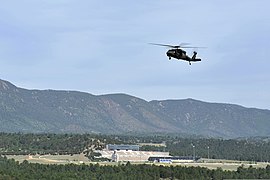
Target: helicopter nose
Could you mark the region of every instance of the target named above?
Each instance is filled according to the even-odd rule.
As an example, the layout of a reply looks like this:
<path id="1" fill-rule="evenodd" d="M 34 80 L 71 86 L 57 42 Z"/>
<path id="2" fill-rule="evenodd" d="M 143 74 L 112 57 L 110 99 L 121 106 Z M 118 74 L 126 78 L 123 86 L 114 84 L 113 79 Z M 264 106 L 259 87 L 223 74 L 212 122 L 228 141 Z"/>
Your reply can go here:
<path id="1" fill-rule="evenodd" d="M 169 56 L 173 55 L 172 54 L 172 52 L 168 51 L 167 51 L 166 55 Z"/>

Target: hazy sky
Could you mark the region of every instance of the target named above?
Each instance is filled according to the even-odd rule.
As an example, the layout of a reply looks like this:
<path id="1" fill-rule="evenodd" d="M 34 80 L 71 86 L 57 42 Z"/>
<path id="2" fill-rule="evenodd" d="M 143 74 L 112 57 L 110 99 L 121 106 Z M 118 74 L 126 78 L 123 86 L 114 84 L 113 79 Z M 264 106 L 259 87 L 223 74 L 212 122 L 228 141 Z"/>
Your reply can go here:
<path id="1" fill-rule="evenodd" d="M 17 86 L 28 89 L 78 90 L 96 95 L 112 93 L 125 93 L 148 100 L 180 99 L 191 98 L 210 102 L 231 103 L 251 107 L 270 109 L 270 59 L 268 55 L 270 48 L 270 0 L 206 0 L 202 1 L 196 0 L 141 0 L 133 1 L 117 0 L 113 1 L 95 0 L 10 0 L 1 2 L 0 11 L 0 78 L 9 81 Z M 190 66 L 187 62 L 174 60 L 169 61 L 166 55 L 167 48 L 149 45 L 148 43 L 161 43 L 177 45 L 183 42 L 190 43 L 194 46 L 207 46 L 208 48 L 199 50 L 198 56 L 202 58 L 202 62 L 194 63 Z M 193 50 L 186 50 L 190 54 Z"/>

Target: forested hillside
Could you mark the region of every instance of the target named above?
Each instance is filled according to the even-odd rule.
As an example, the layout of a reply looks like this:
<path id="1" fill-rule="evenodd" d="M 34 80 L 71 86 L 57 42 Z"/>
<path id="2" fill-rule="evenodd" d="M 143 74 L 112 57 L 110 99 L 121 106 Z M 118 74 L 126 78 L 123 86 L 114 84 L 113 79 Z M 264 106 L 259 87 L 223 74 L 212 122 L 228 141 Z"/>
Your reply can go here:
<path id="1" fill-rule="evenodd" d="M 128 133 L 139 134 L 167 133 L 200 135 L 208 137 L 219 137 L 228 138 L 258 136 L 270 136 L 270 111 L 251 108 L 246 108 L 238 105 L 215 103 L 209 103 L 191 99 L 177 100 L 151 101 L 149 102 L 136 97 L 124 94 L 114 94 L 97 96 L 87 93 L 72 91 L 38 90 L 29 90 L 17 87 L 6 81 L 0 80 L 0 132 L 46 133 L 89 133 L 124 134 Z"/>

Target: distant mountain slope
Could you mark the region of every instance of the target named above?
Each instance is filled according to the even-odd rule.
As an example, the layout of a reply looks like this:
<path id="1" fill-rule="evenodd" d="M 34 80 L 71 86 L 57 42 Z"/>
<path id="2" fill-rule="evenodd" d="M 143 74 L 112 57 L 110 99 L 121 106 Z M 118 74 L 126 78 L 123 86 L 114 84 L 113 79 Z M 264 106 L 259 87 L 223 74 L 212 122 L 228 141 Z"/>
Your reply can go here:
<path id="1" fill-rule="evenodd" d="M 155 101 L 149 103 L 154 104 L 156 111 L 166 116 L 167 115 L 174 125 L 178 127 L 184 127 L 186 133 L 201 134 L 210 136 L 231 137 L 249 136 L 262 135 L 270 135 L 270 111 L 251 108 L 245 108 L 241 106 L 229 104 L 213 103 L 208 103 L 191 99 L 185 100 L 177 100 Z"/>
<path id="2" fill-rule="evenodd" d="M 28 132 L 39 133 L 43 132 L 62 133 L 126 133 L 130 132 L 137 133 L 152 133 L 156 132 L 165 133 L 180 133 L 230 138 L 236 137 L 255 136 L 270 136 L 270 111 L 244 107 L 236 105 L 216 103 L 209 103 L 191 99 L 177 100 L 152 101 L 148 102 L 139 98 L 124 94 L 113 94 L 97 96 L 87 93 L 72 91 L 38 90 L 28 90 L 17 87 L 6 81 L 0 80 L 0 131 L 5 132 Z"/>

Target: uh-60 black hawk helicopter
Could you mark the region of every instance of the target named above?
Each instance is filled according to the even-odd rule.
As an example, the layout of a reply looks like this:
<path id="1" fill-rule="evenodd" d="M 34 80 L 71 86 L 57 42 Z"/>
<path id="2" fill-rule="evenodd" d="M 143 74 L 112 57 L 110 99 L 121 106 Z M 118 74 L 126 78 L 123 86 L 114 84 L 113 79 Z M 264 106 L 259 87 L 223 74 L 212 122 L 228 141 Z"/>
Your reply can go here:
<path id="1" fill-rule="evenodd" d="M 189 44 L 187 43 L 182 43 L 179 45 L 172 45 L 162 44 L 152 43 L 148 43 L 154 45 L 169 47 L 174 49 L 169 49 L 166 53 L 166 54 L 169 58 L 170 61 L 171 59 L 172 58 L 176 58 L 174 59 L 188 61 L 190 66 L 191 64 L 191 62 L 197 62 L 202 60 L 200 58 L 196 58 L 197 52 L 195 51 L 193 52 L 193 56 L 191 57 L 189 57 L 183 49 L 180 48 L 206 48 L 204 47 L 196 47 L 186 46 L 184 46 Z"/>

